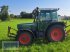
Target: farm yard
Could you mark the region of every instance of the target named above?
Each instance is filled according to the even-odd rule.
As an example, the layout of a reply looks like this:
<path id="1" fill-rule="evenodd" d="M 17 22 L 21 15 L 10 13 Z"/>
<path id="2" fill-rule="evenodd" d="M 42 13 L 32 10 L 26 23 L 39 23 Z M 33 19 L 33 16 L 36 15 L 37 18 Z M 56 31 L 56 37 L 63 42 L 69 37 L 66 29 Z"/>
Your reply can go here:
<path id="1" fill-rule="evenodd" d="M 70 52 L 70 35 L 69 33 L 63 42 L 52 42 L 48 43 L 48 42 L 45 43 L 41 41 L 37 41 L 37 44 L 35 41 L 32 45 L 28 46 L 20 46 L 19 48 L 19 52 Z M 33 21 L 33 19 L 14 19 L 10 21 L 3 21 L 5 22 L 0 21 L 0 52 L 2 52 L 2 41 L 13 41 L 8 37 L 7 36 L 7 31 L 8 31 L 7 27 L 10 26 L 16 29 L 17 29 L 17 24 L 24 23 L 34 22 Z M 69 20 L 68 22 L 67 20 L 67 24 L 70 24 Z M 70 27 L 69 27 L 67 28 L 66 29 L 67 31 Z M 12 50 L 9 52 L 14 52 Z M 13 32 L 15 33 L 14 30 Z M 64 21 L 65 21 L 65 20 L 64 19 Z M 5 50 L 5 52 L 6 52 L 6 51 Z M 15 52 L 16 52 L 16 51 L 15 50 Z"/>

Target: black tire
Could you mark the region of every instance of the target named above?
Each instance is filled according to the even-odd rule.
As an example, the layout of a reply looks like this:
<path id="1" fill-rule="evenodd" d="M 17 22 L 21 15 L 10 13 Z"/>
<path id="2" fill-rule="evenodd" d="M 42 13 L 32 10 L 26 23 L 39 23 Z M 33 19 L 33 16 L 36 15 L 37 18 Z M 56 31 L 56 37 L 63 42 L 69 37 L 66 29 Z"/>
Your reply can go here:
<path id="1" fill-rule="evenodd" d="M 16 40 L 20 42 L 18 43 L 21 45 L 27 46 L 32 44 L 33 38 L 32 34 L 29 32 L 23 31 L 25 32 L 21 32 L 20 34 L 20 31 L 16 37 Z"/>
<path id="2" fill-rule="evenodd" d="M 50 42 L 54 42 L 63 41 L 65 38 L 65 32 L 63 26 L 59 25 L 56 25 L 52 26 L 49 28 L 47 34 L 46 32 L 47 38 L 47 40 Z M 55 31 L 54 32 L 54 30 L 55 30 Z"/>

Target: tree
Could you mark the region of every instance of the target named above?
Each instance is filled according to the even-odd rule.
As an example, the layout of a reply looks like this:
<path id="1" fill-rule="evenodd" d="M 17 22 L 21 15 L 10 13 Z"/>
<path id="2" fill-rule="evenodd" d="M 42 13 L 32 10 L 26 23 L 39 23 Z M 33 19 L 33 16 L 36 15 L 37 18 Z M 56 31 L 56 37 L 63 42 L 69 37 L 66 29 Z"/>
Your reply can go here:
<path id="1" fill-rule="evenodd" d="M 20 15 L 21 18 L 32 18 L 32 13 L 21 12 Z"/>
<path id="2" fill-rule="evenodd" d="M 10 17 L 13 18 L 16 16 L 14 14 L 10 14 Z"/>
<path id="3" fill-rule="evenodd" d="M 8 6 L 5 6 L 5 5 L 1 7 L 1 20 L 4 21 L 10 18 L 8 14 Z"/>
<path id="4" fill-rule="evenodd" d="M 20 12 L 20 14 L 21 18 L 25 18 L 25 16 L 26 12 Z"/>
<path id="5" fill-rule="evenodd" d="M 1 11 L 0 13 L 0 20 L 1 18 Z"/>

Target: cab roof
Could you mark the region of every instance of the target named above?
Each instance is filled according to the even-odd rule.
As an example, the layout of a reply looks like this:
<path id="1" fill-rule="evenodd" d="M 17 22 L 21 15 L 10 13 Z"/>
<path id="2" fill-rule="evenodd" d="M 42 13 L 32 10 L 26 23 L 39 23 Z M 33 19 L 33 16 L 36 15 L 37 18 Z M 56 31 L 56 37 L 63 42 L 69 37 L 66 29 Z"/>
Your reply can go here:
<path id="1" fill-rule="evenodd" d="M 59 8 L 38 8 L 39 11 L 44 12 L 54 12 L 59 10 Z"/>
<path id="2" fill-rule="evenodd" d="M 59 8 L 42 8 L 36 7 L 32 12 L 32 14 L 37 14 L 39 12 L 44 12 L 42 13 L 49 12 L 55 12 L 59 10 Z"/>

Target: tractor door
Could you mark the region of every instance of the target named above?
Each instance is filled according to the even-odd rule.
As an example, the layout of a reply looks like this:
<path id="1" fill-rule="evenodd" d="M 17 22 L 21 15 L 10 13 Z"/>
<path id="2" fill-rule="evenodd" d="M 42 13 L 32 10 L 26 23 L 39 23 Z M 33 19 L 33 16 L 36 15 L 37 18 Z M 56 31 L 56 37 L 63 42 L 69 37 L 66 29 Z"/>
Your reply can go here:
<path id="1" fill-rule="evenodd" d="M 39 16 L 38 17 L 38 31 L 45 31 L 46 26 L 47 27 L 51 20 L 51 17 L 49 12 L 40 12 Z"/>

